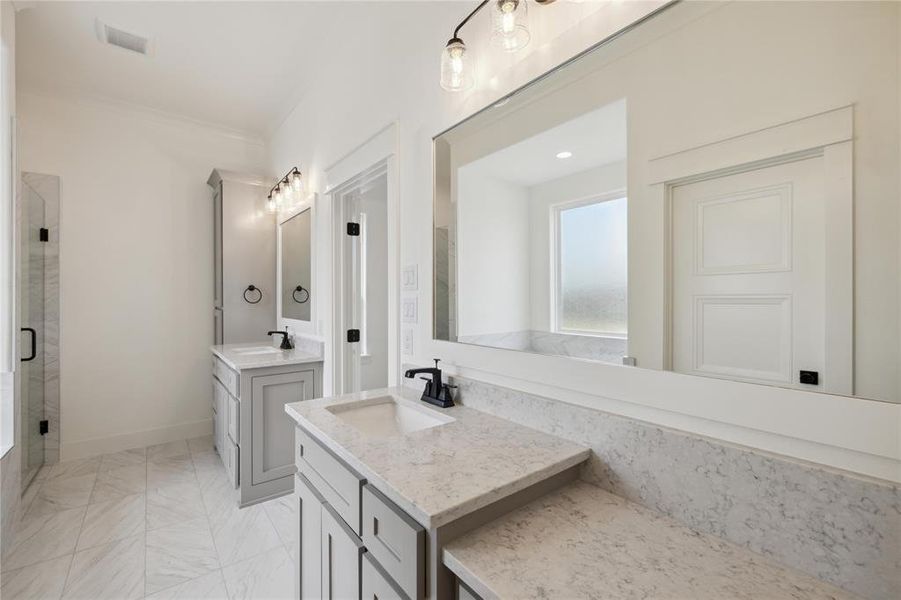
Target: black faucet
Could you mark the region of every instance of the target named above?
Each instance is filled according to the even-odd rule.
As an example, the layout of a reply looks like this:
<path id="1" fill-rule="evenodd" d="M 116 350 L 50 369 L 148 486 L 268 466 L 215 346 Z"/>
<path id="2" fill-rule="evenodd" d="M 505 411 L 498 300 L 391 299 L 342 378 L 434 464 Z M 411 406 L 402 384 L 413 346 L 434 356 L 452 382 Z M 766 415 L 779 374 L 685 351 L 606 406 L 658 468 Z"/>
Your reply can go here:
<path id="1" fill-rule="evenodd" d="M 457 387 L 442 383 L 442 372 L 438 367 L 438 363 L 440 359 L 433 359 L 435 362 L 435 368 L 430 368 L 410 369 L 405 372 L 405 377 L 413 379 L 416 374 L 427 373 L 431 375 L 431 379 L 425 378 L 420 378 L 426 381 L 425 387 L 421 397 L 422 401 L 435 405 L 442 408 L 446 408 L 454 406 L 451 389 Z"/>
<path id="2" fill-rule="evenodd" d="M 281 350 L 290 350 L 295 348 L 290 338 L 288 333 L 286 329 L 285 331 L 269 331 L 267 335 L 279 334 L 283 336 L 280 346 Z"/>

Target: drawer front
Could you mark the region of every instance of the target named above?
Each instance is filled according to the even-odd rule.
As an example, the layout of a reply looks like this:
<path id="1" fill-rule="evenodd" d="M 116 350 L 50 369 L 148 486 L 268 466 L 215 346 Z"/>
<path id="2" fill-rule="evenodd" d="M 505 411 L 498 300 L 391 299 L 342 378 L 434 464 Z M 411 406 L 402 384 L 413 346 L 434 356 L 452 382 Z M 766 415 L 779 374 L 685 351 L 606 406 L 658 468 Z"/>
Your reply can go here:
<path id="1" fill-rule="evenodd" d="M 238 381 L 238 374 L 231 369 L 222 361 L 217 357 L 213 356 L 213 374 L 223 385 L 228 393 L 235 397 L 240 397 Z"/>
<path id="2" fill-rule="evenodd" d="M 363 558 L 362 564 L 361 587 L 361 600 L 409 600 L 407 595 L 393 582 L 388 574 L 383 571 L 373 558 L 371 553 L 367 552 Z"/>
<path id="3" fill-rule="evenodd" d="M 355 600 L 360 597 L 361 590 L 360 586 L 361 562 L 364 548 L 362 543 L 328 504 L 323 504 L 321 515 L 321 539 L 322 597 L 329 600 Z"/>
<path id="4" fill-rule="evenodd" d="M 228 418 L 228 434 L 234 444 L 239 444 L 240 440 L 239 417 L 239 401 L 235 398 L 227 395 L 226 400 Z"/>
<path id="5" fill-rule="evenodd" d="M 361 493 L 364 478 L 346 465 L 317 442 L 301 428 L 296 428 L 296 458 L 297 470 L 305 476 L 316 488 L 353 531 L 360 535 Z"/>
<path id="6" fill-rule="evenodd" d="M 379 564 L 411 599 L 418 600 L 423 598 L 425 589 L 425 529 L 369 484 L 363 486 L 362 497 L 362 514 L 363 524 L 362 538 L 365 546 Z"/>

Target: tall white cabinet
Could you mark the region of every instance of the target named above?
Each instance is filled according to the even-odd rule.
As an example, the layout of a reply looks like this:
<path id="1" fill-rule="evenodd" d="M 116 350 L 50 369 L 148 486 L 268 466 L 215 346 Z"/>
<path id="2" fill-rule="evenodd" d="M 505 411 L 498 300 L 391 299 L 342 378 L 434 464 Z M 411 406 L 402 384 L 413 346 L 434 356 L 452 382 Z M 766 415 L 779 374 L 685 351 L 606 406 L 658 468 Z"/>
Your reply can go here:
<path id="1" fill-rule="evenodd" d="M 276 328 L 276 218 L 265 210 L 268 187 L 264 178 L 218 169 L 214 169 L 207 182 L 212 189 L 212 212 L 214 228 L 214 296 L 213 315 L 215 344 L 251 342 L 266 340 L 268 331 Z M 248 291 L 250 285 L 255 289 Z"/>

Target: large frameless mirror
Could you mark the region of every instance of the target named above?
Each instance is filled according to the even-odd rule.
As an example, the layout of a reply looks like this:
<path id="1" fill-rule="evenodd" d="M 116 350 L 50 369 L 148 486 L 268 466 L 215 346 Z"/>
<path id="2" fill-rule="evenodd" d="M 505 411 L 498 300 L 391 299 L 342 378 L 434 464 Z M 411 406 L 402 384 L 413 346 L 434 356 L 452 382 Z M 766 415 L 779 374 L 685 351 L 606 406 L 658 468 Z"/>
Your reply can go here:
<path id="1" fill-rule="evenodd" d="M 899 324 L 899 189 L 901 185 L 901 3 L 887 2 L 731 3 L 677 3 L 434 138 L 434 339 L 896 402 L 899 398 L 901 352 Z"/>

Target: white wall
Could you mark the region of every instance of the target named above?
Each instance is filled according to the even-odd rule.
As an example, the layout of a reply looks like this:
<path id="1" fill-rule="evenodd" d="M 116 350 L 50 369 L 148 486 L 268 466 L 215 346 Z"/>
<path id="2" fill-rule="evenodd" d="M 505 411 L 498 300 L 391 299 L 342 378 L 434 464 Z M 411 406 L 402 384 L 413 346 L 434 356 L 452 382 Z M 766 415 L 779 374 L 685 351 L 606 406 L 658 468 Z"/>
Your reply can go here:
<path id="1" fill-rule="evenodd" d="M 524 331 L 529 329 L 530 309 L 530 237 L 528 188 L 505 181 L 484 173 L 478 165 L 460 168 L 457 177 L 457 215 L 458 335 L 462 337 L 476 335 Z"/>
<path id="2" fill-rule="evenodd" d="M 12 137 L 11 118 L 16 112 L 15 57 L 15 11 L 11 2 L 0 2 L 0 554 L 11 532 L 12 520 L 18 507 L 20 496 L 20 471 L 21 453 L 18 444 L 19 427 L 18 420 L 19 406 L 15 395 L 12 372 L 17 362 L 14 357 L 14 264 L 15 256 L 13 203 L 16 177 L 13 172 L 11 145 Z"/>
<path id="3" fill-rule="evenodd" d="M 550 291 L 552 286 L 550 265 L 552 214 L 551 205 L 584 199 L 626 189 L 626 162 L 622 161 L 617 163 L 608 164 L 542 183 L 529 188 L 530 199 L 531 273 L 530 278 L 532 304 L 531 309 L 531 329 L 539 331 L 551 331 Z"/>
<path id="4" fill-rule="evenodd" d="M 208 347 L 212 340 L 212 205 L 206 181 L 213 167 L 244 171 L 259 171 L 264 162 L 263 144 L 193 123 L 95 102 L 19 93 L 21 170 L 61 176 L 60 222 L 61 316 L 61 458 L 65 459 L 205 433 L 210 429 L 210 364 Z"/>
<path id="5" fill-rule="evenodd" d="M 901 479 L 900 411 L 896 405 L 621 367 L 435 341 L 431 340 L 432 176 L 432 137 L 457 121 L 607 35 L 651 8 L 646 2 L 573 5 L 586 12 L 581 21 L 573 20 L 572 5 L 559 3 L 533 10 L 541 15 L 529 47 L 520 53 L 500 58 L 486 50 L 484 28 L 476 22 L 465 38 L 474 55 L 479 57 L 482 84 L 468 95 L 445 94 L 438 85 L 440 50 L 451 29 L 469 5 L 442 3 L 414 4 L 396 8 L 398 21 L 417 23 L 404 37 L 361 39 L 345 48 L 337 48 L 310 94 L 301 101 L 271 139 L 271 171 L 280 173 L 296 163 L 302 166 L 313 189 L 325 188 L 324 171 L 332 164 L 388 124 L 397 123 L 401 206 L 401 264 L 419 264 L 419 318 L 411 361 L 426 365 L 433 356 L 443 358 L 446 370 L 575 403 L 802 458 L 890 478 Z M 680 120 L 687 107 L 678 104 L 661 114 L 651 114 L 638 128 L 674 127 L 689 135 L 696 124 Z M 773 3 L 769 9 L 795 11 L 794 25 L 812 36 L 818 29 L 797 12 L 820 5 Z M 725 136 L 741 125 L 723 113 L 713 120 L 715 132 Z M 739 77 L 743 71 L 720 63 L 720 52 L 709 52 L 709 65 L 698 65 L 698 69 L 722 69 Z M 673 67 L 659 84 L 668 91 L 678 87 L 681 68 Z M 821 89 L 813 89 L 806 112 L 816 105 L 833 107 L 838 98 L 820 99 Z M 734 21 L 747 6 L 737 2 L 715 11 Z M 322 273 L 331 262 L 329 242 L 321 243 L 317 258 Z M 676 9 L 701 12 L 711 8 L 700 3 L 682 3 Z M 649 238 L 648 255 L 660 254 L 661 239 Z M 880 303 L 890 303 L 896 320 L 898 315 L 896 299 L 873 298 Z M 893 238 L 889 261 L 898 258 L 898 241 Z M 643 150 L 657 155 L 678 149 L 662 147 Z M 829 40 L 842 38 L 839 18 Z M 866 252 L 883 243 L 865 240 Z M 762 47 L 757 43 L 746 51 L 750 57 Z M 861 6 L 861 10 L 879 10 L 887 5 Z M 765 122 L 779 116 L 762 114 L 757 117 Z M 620 66 L 621 74 L 643 75 Z M 818 69 L 830 70 L 828 61 L 820 61 Z M 889 173 L 897 184 L 896 164 Z M 879 102 L 897 102 L 895 94 Z M 327 321 L 319 331 L 331 334 Z M 897 205 L 897 194 L 884 199 Z M 602 105 L 605 97 L 588 97 Z M 866 287 L 861 292 L 868 295 L 876 293 Z M 646 293 L 657 294 L 652 285 Z"/>

